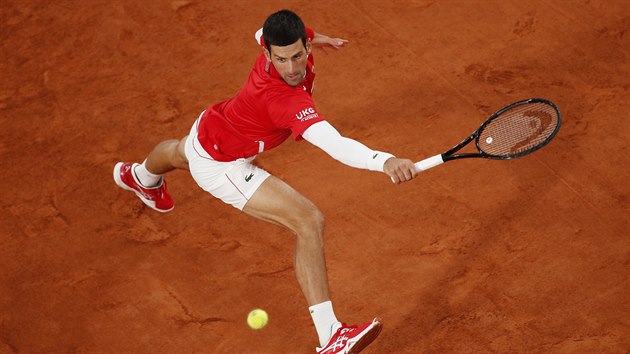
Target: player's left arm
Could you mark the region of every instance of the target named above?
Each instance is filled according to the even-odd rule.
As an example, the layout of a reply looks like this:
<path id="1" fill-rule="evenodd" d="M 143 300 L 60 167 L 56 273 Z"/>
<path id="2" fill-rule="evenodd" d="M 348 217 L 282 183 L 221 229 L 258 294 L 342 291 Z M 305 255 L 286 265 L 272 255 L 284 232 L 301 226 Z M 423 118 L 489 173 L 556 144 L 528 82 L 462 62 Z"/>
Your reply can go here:
<path id="1" fill-rule="evenodd" d="M 321 34 L 316 32 L 309 28 L 307 28 L 307 35 L 310 39 L 311 34 L 312 36 L 311 43 L 314 47 L 322 49 L 329 48 L 338 49 L 346 46 L 349 41 L 345 39 L 339 38 L 332 38 L 326 35 Z M 257 43 L 262 46 L 264 42 L 263 41 L 263 30 L 261 27 L 255 34 L 255 38 Z"/>
<path id="2" fill-rule="evenodd" d="M 329 48 L 338 49 L 346 46 L 349 41 L 345 39 L 339 38 L 332 38 L 326 35 L 321 34 L 317 32 L 314 32 L 313 40 L 312 38 L 311 42 L 313 47 L 322 49 Z"/>

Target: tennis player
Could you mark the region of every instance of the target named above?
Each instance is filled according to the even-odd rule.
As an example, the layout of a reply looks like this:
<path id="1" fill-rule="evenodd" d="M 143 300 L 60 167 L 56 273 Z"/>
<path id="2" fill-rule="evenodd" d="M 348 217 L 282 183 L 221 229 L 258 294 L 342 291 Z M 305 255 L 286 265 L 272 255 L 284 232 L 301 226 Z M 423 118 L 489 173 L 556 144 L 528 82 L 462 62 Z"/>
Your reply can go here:
<path id="1" fill-rule="evenodd" d="M 162 175 L 175 169 L 188 169 L 198 185 L 210 194 L 256 218 L 285 227 L 296 235 L 295 270 L 298 282 L 305 297 L 319 338 L 319 347 L 315 349 L 319 354 L 358 353 L 378 336 L 382 325 L 378 318 L 356 326 L 349 326 L 338 321 L 330 301 L 323 243 L 324 216 L 314 204 L 284 182 L 253 163 L 256 155 L 278 146 L 292 135 L 296 142 L 303 139 L 320 148 L 335 159 L 351 167 L 386 173 L 396 184 L 413 179 L 417 173 L 411 160 L 397 158 L 389 153 L 373 150 L 354 140 L 342 136 L 316 109 L 312 96 L 315 75 L 312 47 L 342 48 L 348 44 L 346 40 L 323 35 L 306 28 L 299 16 L 287 9 L 270 15 L 255 37 L 262 50 L 245 84 L 235 97 L 207 108 L 192 125 L 189 135 L 179 140 L 167 140 L 158 144 L 142 163 L 118 162 L 114 169 L 114 179 L 121 188 L 134 192 L 146 205 L 160 212 L 173 210 L 174 204 Z"/>

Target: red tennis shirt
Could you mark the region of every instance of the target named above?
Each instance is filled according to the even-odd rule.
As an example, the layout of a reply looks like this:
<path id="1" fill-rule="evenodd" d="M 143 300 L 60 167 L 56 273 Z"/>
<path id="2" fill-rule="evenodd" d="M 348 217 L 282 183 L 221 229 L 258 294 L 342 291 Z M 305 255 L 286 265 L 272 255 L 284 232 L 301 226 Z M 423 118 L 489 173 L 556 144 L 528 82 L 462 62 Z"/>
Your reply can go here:
<path id="1" fill-rule="evenodd" d="M 202 116 L 198 128 L 198 139 L 203 148 L 214 160 L 226 162 L 249 157 L 278 146 L 292 134 L 296 141 L 302 140 L 301 134 L 314 123 L 325 120 L 317 112 L 312 97 L 313 84 L 315 76 L 313 56 L 311 52 L 307 60 L 306 76 L 300 84 L 294 87 L 288 85 L 262 52 L 257 58 L 255 65 L 243 87 L 235 97 L 209 107 Z M 311 29 L 307 29 L 307 36 L 311 41 L 314 35 Z"/>

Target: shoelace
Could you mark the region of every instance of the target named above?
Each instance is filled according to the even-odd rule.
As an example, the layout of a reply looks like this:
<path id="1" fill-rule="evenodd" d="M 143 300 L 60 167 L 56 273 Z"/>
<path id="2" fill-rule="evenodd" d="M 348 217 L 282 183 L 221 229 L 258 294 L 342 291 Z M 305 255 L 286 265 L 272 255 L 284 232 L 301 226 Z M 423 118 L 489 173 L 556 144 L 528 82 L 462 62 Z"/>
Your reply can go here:
<path id="1" fill-rule="evenodd" d="M 342 334 L 353 331 L 359 327 L 356 325 L 348 326 L 344 323 L 342 323 L 342 325 L 337 331 L 339 332 L 339 336 L 335 341 L 327 350 L 327 352 L 330 350 L 335 350 L 339 348 L 343 348 L 346 344 L 349 338 Z"/>
<path id="2" fill-rule="evenodd" d="M 345 346 L 345 342 L 349 339 L 345 336 L 341 337 L 338 337 L 336 341 L 332 345 L 329 349 L 330 350 L 335 350 L 339 348 L 343 348 Z"/>

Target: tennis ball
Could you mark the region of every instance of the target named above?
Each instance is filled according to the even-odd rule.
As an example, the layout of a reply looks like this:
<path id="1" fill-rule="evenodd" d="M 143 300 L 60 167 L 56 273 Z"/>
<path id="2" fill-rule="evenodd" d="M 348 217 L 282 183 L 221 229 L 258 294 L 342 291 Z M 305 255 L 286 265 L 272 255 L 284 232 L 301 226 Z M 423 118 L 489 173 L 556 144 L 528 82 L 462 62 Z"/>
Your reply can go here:
<path id="1" fill-rule="evenodd" d="M 266 326 L 266 325 L 268 321 L 268 315 L 265 310 L 259 309 L 254 309 L 248 314 L 247 321 L 248 325 L 253 329 L 257 329 L 255 330 L 261 329 Z"/>

